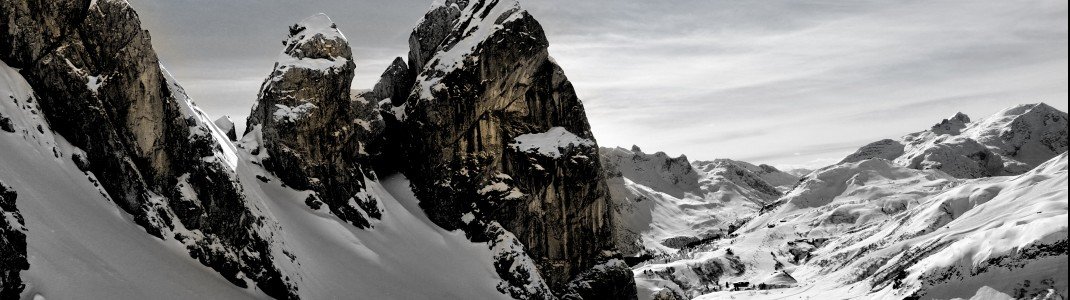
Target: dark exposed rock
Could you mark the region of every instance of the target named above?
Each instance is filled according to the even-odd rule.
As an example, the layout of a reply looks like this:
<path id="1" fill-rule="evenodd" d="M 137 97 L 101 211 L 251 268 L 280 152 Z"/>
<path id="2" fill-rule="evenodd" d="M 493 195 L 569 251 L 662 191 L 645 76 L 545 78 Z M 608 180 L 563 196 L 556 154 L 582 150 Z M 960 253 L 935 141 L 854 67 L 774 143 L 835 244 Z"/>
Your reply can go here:
<path id="1" fill-rule="evenodd" d="M 41 107 L 50 127 L 73 145 L 85 151 L 87 170 L 93 173 L 117 205 L 132 215 L 136 223 L 153 235 L 165 239 L 173 236 L 186 245 L 191 255 L 238 286 L 246 286 L 246 278 L 251 279 L 268 295 L 281 298 L 295 297 L 295 293 L 272 262 L 270 244 L 256 229 L 263 225 L 249 208 L 226 154 L 228 144 L 221 142 L 210 123 L 160 66 L 146 31 L 142 30 L 136 12 L 123 0 L 69 1 L 11 0 L 0 3 L 0 58 L 20 71 L 40 98 Z M 195 238 L 174 233 L 176 221 L 188 230 L 199 230 L 202 234 Z M 196 199 L 187 199 L 186 194 L 194 194 Z"/>
<path id="2" fill-rule="evenodd" d="M 424 67 L 439 49 L 440 43 L 446 39 L 447 35 L 452 34 L 455 30 L 463 9 L 467 8 L 469 0 L 448 0 L 440 5 L 432 7 L 430 11 L 426 13 L 419 25 L 414 28 L 412 33 L 409 38 L 408 69 L 416 75 L 423 71 Z"/>
<path id="3" fill-rule="evenodd" d="M 415 74 L 409 68 L 401 57 L 397 57 L 383 73 L 371 92 L 367 97 L 371 102 L 377 102 L 389 99 L 391 105 L 398 106 L 405 102 L 413 85 Z"/>
<path id="4" fill-rule="evenodd" d="M 0 116 L 0 130 L 2 130 L 11 133 L 15 132 L 15 129 L 13 124 L 10 118 L 2 116 Z"/>
<path id="5" fill-rule="evenodd" d="M 971 122 L 968 116 L 960 112 L 956 114 L 952 117 L 947 119 L 942 120 L 941 122 L 933 126 L 930 130 L 935 133 L 940 134 L 946 134 L 957 135 Z"/>
<path id="6" fill-rule="evenodd" d="M 321 201 L 338 217 L 362 229 L 371 226 L 368 217 L 379 218 L 378 200 L 365 192 L 365 177 L 371 175 L 370 169 L 363 168 L 360 162 L 368 156 L 363 138 L 369 138 L 374 130 L 370 121 L 359 117 L 369 118 L 374 116 L 375 106 L 358 98 L 351 99 L 352 93 L 350 89 L 355 67 L 349 43 L 326 15 L 320 14 L 305 19 L 291 27 L 289 37 L 284 41 L 285 47 L 271 74 L 265 81 L 260 92 L 259 99 L 248 120 L 246 132 L 259 131 L 260 145 L 267 153 L 262 165 L 281 179 L 286 185 L 301 190 L 312 190 L 317 192 Z"/>
<path id="7" fill-rule="evenodd" d="M 688 236 L 677 236 L 675 237 L 669 238 L 662 241 L 661 240 L 661 244 L 674 249 L 680 249 L 684 248 L 690 244 L 697 242 L 700 240 L 698 237 Z"/>
<path id="8" fill-rule="evenodd" d="M 403 160 L 421 206 L 435 223 L 447 229 L 464 228 L 475 240 L 485 230 L 474 224 L 499 224 L 518 239 L 551 288 L 559 295 L 566 293 L 569 280 L 592 268 L 601 253 L 612 248 L 612 230 L 608 193 L 598 154 L 582 105 L 562 70 L 547 54 L 548 43 L 541 26 L 514 1 L 446 1 L 431 8 L 410 35 L 409 71 L 416 74 L 414 86 L 404 90 L 392 85 L 406 76 L 383 76 L 390 84 L 380 82 L 376 89 L 391 87 L 393 101 L 399 92 L 409 95 L 404 103 L 392 102 L 381 107 L 387 121 L 388 151 L 400 153 L 395 159 Z M 522 286 L 527 284 L 499 266 L 499 275 L 510 284 Z M 635 285 L 630 276 L 620 278 L 609 276 L 605 285 Z"/>
<path id="9" fill-rule="evenodd" d="M 26 270 L 30 267 L 27 257 L 25 226 L 25 222 L 16 205 L 17 193 L 0 181 L 0 299 L 17 299 L 25 286 L 20 275 L 21 271 Z"/>
<path id="10" fill-rule="evenodd" d="M 564 299 L 633 299 L 637 298 L 637 289 L 635 284 L 631 282 L 633 277 L 633 272 L 623 260 L 619 259 L 612 259 L 597 265 L 589 270 L 581 274 L 573 281 L 569 285 L 569 293 L 562 297 Z"/>

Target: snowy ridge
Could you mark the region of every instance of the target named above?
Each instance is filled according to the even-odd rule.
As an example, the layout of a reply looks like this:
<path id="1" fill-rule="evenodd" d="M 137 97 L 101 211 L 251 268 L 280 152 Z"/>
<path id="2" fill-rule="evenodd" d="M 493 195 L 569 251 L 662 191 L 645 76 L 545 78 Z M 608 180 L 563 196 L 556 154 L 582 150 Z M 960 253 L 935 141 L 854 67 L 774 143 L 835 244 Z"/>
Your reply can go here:
<path id="1" fill-rule="evenodd" d="M 959 113 L 935 125 L 929 130 L 913 133 L 896 140 L 886 139 L 866 145 L 840 162 L 855 162 L 870 158 L 884 158 L 914 169 L 938 169 L 959 178 L 975 178 L 992 176 L 1021 174 L 1060 153 L 1067 151 L 1067 114 L 1043 103 L 1021 105 L 1005 109 L 983 120 L 972 122 L 966 115 Z"/>
<path id="2" fill-rule="evenodd" d="M 747 162 L 728 159 L 717 159 L 711 162 L 697 161 L 694 163 L 697 165 L 709 166 L 720 165 L 725 165 L 730 164 L 740 168 L 745 169 L 756 175 L 770 185 L 774 186 L 777 190 L 783 192 L 791 189 L 799 181 L 799 176 L 790 174 L 782 171 L 772 166 L 763 164 L 761 165 L 755 165 Z"/>
<path id="3" fill-rule="evenodd" d="M 635 269 L 642 294 L 667 293 L 702 299 L 715 299 L 727 297 L 766 299 L 791 298 L 904 298 L 912 295 L 927 298 L 968 298 L 978 293 L 1028 297 L 1052 293 L 1066 295 L 1067 172 L 1065 152 L 1021 176 L 974 179 L 957 179 L 938 171 L 910 169 L 883 159 L 873 159 L 833 166 L 813 172 L 796 188 L 729 238 L 717 241 L 662 259 L 657 259 Z M 726 291 L 725 284 L 737 282 L 761 283 L 786 282 L 786 277 L 774 280 L 778 271 L 798 282 L 763 291 Z M 721 271 L 711 272 L 715 263 Z"/>
<path id="4" fill-rule="evenodd" d="M 618 229 L 618 248 L 628 254 L 670 254 L 697 242 L 726 235 L 759 211 L 763 206 L 777 198 L 780 194 L 777 190 L 758 175 L 745 168 L 739 168 L 737 164 L 754 165 L 728 160 L 719 160 L 715 162 L 689 162 L 685 156 L 672 158 L 662 152 L 647 154 L 634 145 L 630 150 L 622 148 L 602 148 L 600 154 L 607 173 L 611 196 L 614 202 Z"/>

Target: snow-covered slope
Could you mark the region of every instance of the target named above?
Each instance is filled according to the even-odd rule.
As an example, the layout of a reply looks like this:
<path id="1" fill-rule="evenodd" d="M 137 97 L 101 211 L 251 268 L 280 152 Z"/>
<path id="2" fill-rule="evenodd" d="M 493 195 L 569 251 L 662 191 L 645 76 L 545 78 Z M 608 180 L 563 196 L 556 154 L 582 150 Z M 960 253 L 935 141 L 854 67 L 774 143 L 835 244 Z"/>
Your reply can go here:
<path id="1" fill-rule="evenodd" d="M 720 168 L 738 173 L 735 168 L 743 169 L 758 177 L 767 184 L 773 187 L 780 192 L 785 192 L 791 190 L 799 180 L 800 175 L 795 175 L 779 170 L 772 166 L 764 164 L 756 165 L 747 162 L 728 159 L 717 159 L 713 161 L 697 161 L 693 164 L 708 172 L 716 168 Z M 760 187 L 755 183 L 750 185 L 756 189 L 763 189 L 766 187 Z"/>
<path id="2" fill-rule="evenodd" d="M 662 152 L 647 154 L 634 145 L 630 150 L 622 148 L 602 148 L 600 152 L 614 202 L 618 229 L 617 243 L 619 248 L 627 254 L 649 254 L 672 253 L 691 244 L 724 235 L 753 215 L 763 206 L 779 197 L 781 193 L 769 180 L 794 183 L 797 178 L 769 167 L 759 167 L 748 163 L 724 159 L 715 161 L 690 163 L 684 155 L 673 159 Z"/>
<path id="3" fill-rule="evenodd" d="M 241 289 L 190 257 L 183 245 L 174 240 L 160 240 L 148 234 L 112 202 L 91 173 L 81 171 L 76 162 L 81 152 L 54 134 L 40 116 L 31 88 L 14 69 L 0 63 L 0 96 L 11 101 L 0 101 L 0 115 L 12 125 L 14 132 L 0 131 L 0 181 L 17 193 L 17 207 L 25 218 L 30 268 L 21 274 L 27 286 L 22 297 L 69 298 L 141 298 L 168 299 L 214 298 L 235 299 L 268 297 L 255 289 Z M 326 209 L 313 210 L 303 203 L 309 193 L 287 188 L 257 164 L 259 158 L 246 150 L 255 140 L 248 138 L 237 149 L 236 171 L 247 197 L 267 218 L 267 233 L 276 245 L 276 263 L 297 286 L 299 297 L 310 299 L 338 298 L 417 299 L 447 298 L 470 299 L 507 298 L 496 289 L 499 282 L 492 263 L 492 254 L 489 244 L 470 242 L 461 231 L 446 231 L 431 223 L 417 204 L 405 178 L 396 176 L 369 183 L 369 193 L 374 193 L 382 200 L 383 216 L 374 229 L 360 230 L 330 214 Z M 222 147 L 236 148 L 228 143 Z"/>
<path id="4" fill-rule="evenodd" d="M 1021 174 L 1060 153 L 1067 151 L 1067 114 L 1043 103 L 1021 105 L 1005 109 L 980 121 L 972 122 L 969 117 L 961 113 L 944 120 L 927 130 L 909 134 L 897 140 L 887 139 L 866 145 L 840 162 L 855 162 L 871 158 L 883 158 L 914 169 L 938 169 L 958 178 L 975 178 L 992 176 Z"/>
<path id="5" fill-rule="evenodd" d="M 446 231 L 433 224 L 418 205 L 418 201 L 413 195 L 407 179 L 399 175 L 391 176 L 380 181 L 368 180 L 368 192 L 381 201 L 382 218 L 374 221 L 373 228 L 359 229 L 334 215 L 324 206 L 314 210 L 304 203 L 313 192 L 296 190 L 284 186 L 280 181 L 258 165 L 262 158 L 249 153 L 249 149 L 255 149 L 259 138 L 254 131 L 238 143 L 241 156 L 239 175 L 250 198 L 263 204 L 265 209 L 279 224 L 279 237 L 288 247 L 292 259 L 283 271 L 294 277 L 301 297 L 307 299 L 365 298 L 372 299 L 431 299 L 444 298 L 467 299 L 505 299 L 505 295 L 496 290 L 500 280 L 493 269 L 491 248 L 487 243 L 470 243 L 462 231 Z"/>
<path id="6" fill-rule="evenodd" d="M 939 171 L 910 169 L 883 159 L 871 159 L 827 167 L 808 175 L 798 186 L 729 238 L 708 243 L 635 268 L 641 298 L 658 294 L 715 299 L 730 297 L 783 299 L 904 298 L 911 296 L 942 299 L 1001 294 L 1022 297 L 1051 294 L 1067 295 L 1067 155 L 1063 153 L 1023 175 L 974 179 L 957 179 Z M 727 292 L 726 284 L 743 282 L 777 289 Z"/>
<path id="7" fill-rule="evenodd" d="M 0 62 L 0 96 L 6 101 L 0 101 L 0 117 L 9 120 L 15 132 L 0 131 L 0 180 L 18 195 L 16 205 L 26 221 L 27 251 L 30 268 L 21 274 L 27 286 L 22 293 L 27 298 L 39 296 L 58 299 L 89 298 L 240 298 L 267 297 L 260 292 L 239 289 L 221 276 L 190 257 L 182 244 L 173 240 L 163 241 L 152 236 L 133 222 L 132 217 L 109 200 L 95 176 L 79 169 L 75 159 L 85 156 L 61 137 L 54 135 L 40 113 L 33 91 L 17 71 Z"/>

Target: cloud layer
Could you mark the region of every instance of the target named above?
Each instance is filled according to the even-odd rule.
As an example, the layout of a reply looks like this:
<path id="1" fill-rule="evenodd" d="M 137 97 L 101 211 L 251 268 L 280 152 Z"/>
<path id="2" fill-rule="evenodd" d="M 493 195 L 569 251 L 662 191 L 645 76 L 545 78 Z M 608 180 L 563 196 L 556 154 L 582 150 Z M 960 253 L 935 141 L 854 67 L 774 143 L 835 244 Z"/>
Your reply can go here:
<path id="1" fill-rule="evenodd" d="M 547 30 L 551 53 L 563 67 L 585 103 L 597 139 L 602 146 L 638 145 L 696 159 L 731 158 L 789 166 L 817 166 L 834 162 L 864 143 L 920 130 L 961 110 L 976 119 L 1017 103 L 1043 102 L 1067 110 L 1067 5 L 1065 1 L 816 1 L 801 3 L 794 1 L 577 1 L 551 0 L 522 2 Z M 287 25 L 319 11 L 330 14 L 353 44 L 358 66 L 355 87 L 369 88 L 391 59 L 406 53 L 408 33 L 430 3 L 426 1 L 287 1 L 131 0 L 151 32 L 160 57 L 208 113 L 245 118 L 262 80 L 270 70 Z"/>

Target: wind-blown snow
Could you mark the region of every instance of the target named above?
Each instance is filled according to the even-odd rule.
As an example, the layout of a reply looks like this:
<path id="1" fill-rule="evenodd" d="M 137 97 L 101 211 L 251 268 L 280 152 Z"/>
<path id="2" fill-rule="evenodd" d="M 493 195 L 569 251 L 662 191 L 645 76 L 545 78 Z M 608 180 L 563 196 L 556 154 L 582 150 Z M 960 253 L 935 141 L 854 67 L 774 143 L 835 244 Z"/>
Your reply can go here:
<path id="1" fill-rule="evenodd" d="M 553 127 L 547 131 L 542 133 L 535 133 L 523 134 L 516 137 L 510 146 L 522 152 L 526 152 L 535 153 L 555 158 L 561 157 L 563 149 L 579 146 L 593 146 L 594 142 L 588 139 L 582 138 L 568 131 L 562 127 Z"/>

